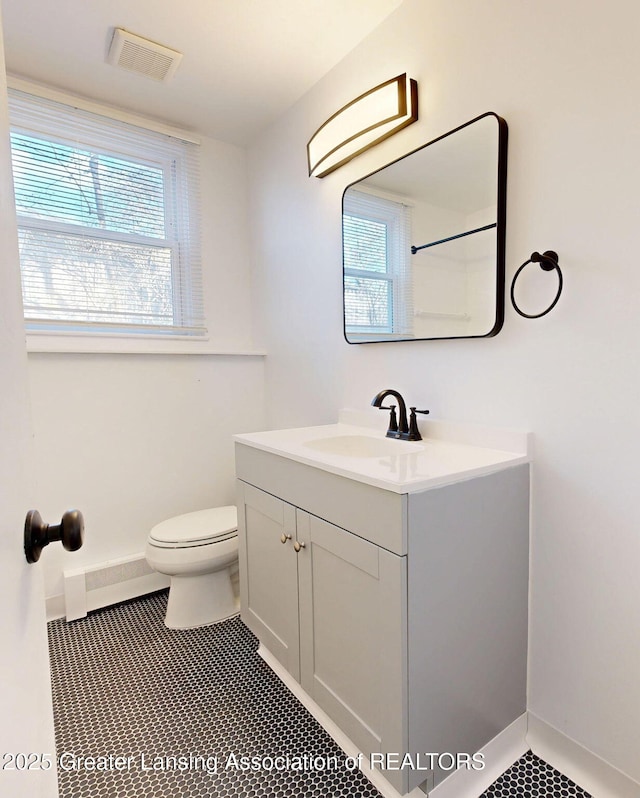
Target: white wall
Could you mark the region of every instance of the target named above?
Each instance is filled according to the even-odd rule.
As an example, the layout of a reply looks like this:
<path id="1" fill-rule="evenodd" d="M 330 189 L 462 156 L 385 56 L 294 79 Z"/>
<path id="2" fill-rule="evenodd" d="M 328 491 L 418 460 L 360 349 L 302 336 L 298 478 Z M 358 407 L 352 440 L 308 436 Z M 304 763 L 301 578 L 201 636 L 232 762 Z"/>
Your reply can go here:
<path id="1" fill-rule="evenodd" d="M 406 0 L 399 10 L 268 131 L 250 153 L 254 270 L 264 342 L 271 354 L 266 370 L 270 425 L 283 426 L 334 421 L 340 405 L 364 407 L 380 388 L 394 387 L 438 418 L 530 429 L 536 434 L 533 499 L 530 707 L 537 715 L 639 781 L 640 663 L 640 517 L 637 483 L 640 430 L 640 389 L 638 176 L 640 129 L 640 6 L 633 0 L 539 0 L 527 3 L 510 0 Z M 490 109 L 505 117 L 510 129 L 508 184 L 507 280 L 533 250 L 556 249 L 565 275 L 565 292 L 553 313 L 537 322 L 521 319 L 509 305 L 503 330 L 495 339 L 349 346 L 342 339 L 340 201 L 343 187 L 393 158 Z M 321 181 L 306 177 L 305 144 L 315 129 L 339 107 L 368 88 L 405 70 L 419 81 L 421 121 Z"/>
<path id="2" fill-rule="evenodd" d="M 192 510 L 234 502 L 234 469 L 232 433 L 264 428 L 263 374 L 264 360 L 260 357 L 203 355 L 77 354 L 30 354 L 28 359 L 32 398 L 38 507 L 46 522 L 58 523 L 65 508 L 78 507 L 85 515 L 86 537 L 84 548 L 72 554 L 52 545 L 43 556 L 47 597 L 62 594 L 62 570 L 142 552 L 149 529 L 163 519 Z M 203 255 L 203 282 L 211 342 L 221 349 L 248 350 L 253 345 L 247 235 L 246 152 L 234 146 L 204 138 L 202 147 Z"/>

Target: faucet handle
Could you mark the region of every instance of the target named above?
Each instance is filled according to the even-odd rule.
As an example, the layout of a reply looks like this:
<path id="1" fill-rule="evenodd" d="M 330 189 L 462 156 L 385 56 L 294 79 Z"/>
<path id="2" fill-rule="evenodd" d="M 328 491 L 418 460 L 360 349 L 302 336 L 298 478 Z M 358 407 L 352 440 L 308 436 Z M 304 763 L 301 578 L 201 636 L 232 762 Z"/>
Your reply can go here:
<path id="1" fill-rule="evenodd" d="M 398 433 L 398 426 L 396 412 L 396 405 L 391 405 L 389 406 L 382 406 L 378 409 L 390 410 L 390 415 L 389 424 L 387 432 L 387 436 L 390 433 Z"/>
<path id="2" fill-rule="evenodd" d="M 409 429 L 408 440 L 415 441 L 423 440 L 418 428 L 417 423 L 416 413 L 425 414 L 429 414 L 429 410 L 419 410 L 414 407 L 410 407 L 410 412 Z"/>

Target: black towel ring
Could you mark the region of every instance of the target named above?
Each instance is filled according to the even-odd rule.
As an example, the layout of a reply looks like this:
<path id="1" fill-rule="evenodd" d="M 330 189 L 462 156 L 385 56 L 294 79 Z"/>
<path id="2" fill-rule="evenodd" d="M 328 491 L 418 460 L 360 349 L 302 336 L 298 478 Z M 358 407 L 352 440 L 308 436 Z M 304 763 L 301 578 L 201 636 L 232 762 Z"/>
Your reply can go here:
<path id="1" fill-rule="evenodd" d="M 558 256 L 556 252 L 548 250 L 541 254 L 538 252 L 533 252 L 529 260 L 522 264 L 516 272 L 512 281 L 510 294 L 512 304 L 517 313 L 526 318 L 533 319 L 539 318 L 549 313 L 555 306 L 559 299 L 563 289 L 563 278 L 562 273 L 558 264 Z M 539 263 L 541 268 L 545 271 L 549 271 L 556 270 L 558 274 L 558 289 L 555 298 L 547 309 L 540 313 L 536 314 L 528 314 L 522 311 L 518 306 L 515 300 L 514 292 L 516 280 L 522 271 L 529 263 Z"/>

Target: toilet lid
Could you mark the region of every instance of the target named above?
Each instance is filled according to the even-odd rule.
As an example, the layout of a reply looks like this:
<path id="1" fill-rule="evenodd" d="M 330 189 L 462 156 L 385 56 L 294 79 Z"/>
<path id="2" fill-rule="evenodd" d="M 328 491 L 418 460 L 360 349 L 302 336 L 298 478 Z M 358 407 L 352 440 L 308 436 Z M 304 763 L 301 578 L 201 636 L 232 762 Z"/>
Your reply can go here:
<path id="1" fill-rule="evenodd" d="M 150 540 L 162 544 L 172 544 L 180 546 L 201 545 L 223 538 L 227 538 L 237 531 L 237 506 L 225 506 L 188 513 L 169 519 L 153 527 L 150 533 Z"/>

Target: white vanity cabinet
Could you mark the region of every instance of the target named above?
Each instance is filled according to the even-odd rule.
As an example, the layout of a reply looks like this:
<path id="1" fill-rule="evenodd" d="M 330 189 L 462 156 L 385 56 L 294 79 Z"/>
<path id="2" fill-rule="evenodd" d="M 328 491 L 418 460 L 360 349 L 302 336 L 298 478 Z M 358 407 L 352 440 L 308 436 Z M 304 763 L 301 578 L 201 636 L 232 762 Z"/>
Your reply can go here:
<path id="1" fill-rule="evenodd" d="M 242 619 L 277 659 L 363 752 L 401 749 L 404 743 L 401 715 L 396 709 L 402 705 L 405 668 L 403 652 L 406 648 L 406 559 L 287 503 L 240 480 L 238 496 L 240 539 Z"/>
<path id="2" fill-rule="evenodd" d="M 453 484 L 399 494 L 238 442 L 236 446 L 242 618 L 260 641 L 366 756 L 373 753 L 406 754 L 475 753 L 526 710 L 529 465 L 520 464 Z M 403 794 L 428 779 L 428 772 L 407 766 L 401 770 L 386 770 L 383 775 Z M 435 771 L 431 785 L 449 774 Z"/>

